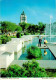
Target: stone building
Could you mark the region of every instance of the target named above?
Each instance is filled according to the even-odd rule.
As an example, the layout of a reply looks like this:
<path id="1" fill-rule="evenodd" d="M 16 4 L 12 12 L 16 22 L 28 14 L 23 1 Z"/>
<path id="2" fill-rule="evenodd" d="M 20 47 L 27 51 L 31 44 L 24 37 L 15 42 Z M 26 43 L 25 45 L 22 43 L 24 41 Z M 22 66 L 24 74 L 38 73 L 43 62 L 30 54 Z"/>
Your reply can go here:
<path id="1" fill-rule="evenodd" d="M 27 23 L 27 17 L 24 12 L 24 10 L 21 14 L 20 19 L 20 23 L 24 22 Z"/>

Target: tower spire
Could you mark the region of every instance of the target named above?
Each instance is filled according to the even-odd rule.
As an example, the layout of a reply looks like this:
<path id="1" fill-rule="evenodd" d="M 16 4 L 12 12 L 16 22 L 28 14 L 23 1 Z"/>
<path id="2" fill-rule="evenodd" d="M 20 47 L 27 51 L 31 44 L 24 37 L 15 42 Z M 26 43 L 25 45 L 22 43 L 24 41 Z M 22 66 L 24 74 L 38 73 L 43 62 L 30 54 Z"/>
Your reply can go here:
<path id="1" fill-rule="evenodd" d="M 27 16 L 25 14 L 24 9 L 22 13 L 21 12 L 20 20 L 21 24 L 23 22 L 27 23 Z"/>

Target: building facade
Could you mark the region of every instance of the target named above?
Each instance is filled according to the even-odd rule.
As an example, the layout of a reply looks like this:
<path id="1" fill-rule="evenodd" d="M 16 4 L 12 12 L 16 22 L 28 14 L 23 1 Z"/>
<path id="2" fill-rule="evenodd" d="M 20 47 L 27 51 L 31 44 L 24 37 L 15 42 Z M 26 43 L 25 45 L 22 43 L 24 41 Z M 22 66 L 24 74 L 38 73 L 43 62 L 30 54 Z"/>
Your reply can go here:
<path id="1" fill-rule="evenodd" d="M 24 12 L 24 10 L 21 14 L 20 19 L 20 23 L 24 22 L 27 23 L 27 17 Z"/>

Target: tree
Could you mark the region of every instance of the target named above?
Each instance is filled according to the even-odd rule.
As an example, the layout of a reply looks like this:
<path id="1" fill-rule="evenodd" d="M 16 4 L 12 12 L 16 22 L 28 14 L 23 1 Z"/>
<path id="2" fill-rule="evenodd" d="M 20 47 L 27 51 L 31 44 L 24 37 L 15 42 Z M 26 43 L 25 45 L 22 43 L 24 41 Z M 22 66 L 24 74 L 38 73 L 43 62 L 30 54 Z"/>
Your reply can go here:
<path id="1" fill-rule="evenodd" d="M 19 32 L 17 32 L 16 36 L 18 37 L 16 38 L 21 38 L 21 33 Z"/>
<path id="2" fill-rule="evenodd" d="M 14 23 L 6 21 L 2 21 L 4 22 L 1 22 L 1 27 L 2 25 L 1 30 L 3 34 L 5 32 L 6 34 L 9 30 L 10 31 L 12 32 L 16 30 L 21 31 L 22 29 L 22 28 Z"/>
<path id="3" fill-rule="evenodd" d="M 27 29 L 29 33 L 34 34 L 37 32 L 38 32 L 39 28 L 39 27 L 40 26 L 36 25 L 32 24 L 34 25 L 29 25 L 29 27 Z"/>
<path id="4" fill-rule="evenodd" d="M 44 24 L 41 22 L 38 23 L 39 27 L 39 29 L 42 33 L 43 32 L 46 25 L 47 24 Z"/>
<path id="5" fill-rule="evenodd" d="M 23 32 L 24 31 L 28 28 L 30 24 L 29 23 L 21 22 L 23 23 L 19 23 L 19 24 L 22 28 Z"/>
<path id="6" fill-rule="evenodd" d="M 1 22 L 1 27 L 2 25 L 1 29 L 2 33 L 5 32 L 6 33 L 8 31 L 7 22 Z"/>
<path id="7" fill-rule="evenodd" d="M 21 32 L 22 30 L 23 29 L 19 26 L 16 26 L 18 27 L 14 30 Z"/>

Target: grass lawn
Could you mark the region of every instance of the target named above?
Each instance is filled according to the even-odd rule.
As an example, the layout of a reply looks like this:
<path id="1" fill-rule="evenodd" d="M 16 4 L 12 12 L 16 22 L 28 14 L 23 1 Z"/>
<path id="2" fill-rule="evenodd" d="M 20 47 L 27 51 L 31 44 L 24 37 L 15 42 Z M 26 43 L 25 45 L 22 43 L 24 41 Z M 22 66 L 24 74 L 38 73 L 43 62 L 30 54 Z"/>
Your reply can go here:
<path id="1" fill-rule="evenodd" d="M 54 70 L 48 70 L 50 71 L 46 70 L 46 72 L 49 77 L 56 77 L 56 68 L 54 72 Z"/>

